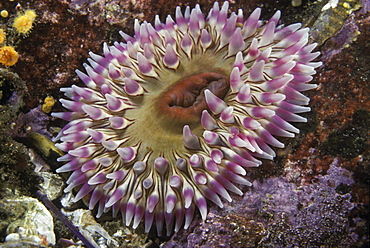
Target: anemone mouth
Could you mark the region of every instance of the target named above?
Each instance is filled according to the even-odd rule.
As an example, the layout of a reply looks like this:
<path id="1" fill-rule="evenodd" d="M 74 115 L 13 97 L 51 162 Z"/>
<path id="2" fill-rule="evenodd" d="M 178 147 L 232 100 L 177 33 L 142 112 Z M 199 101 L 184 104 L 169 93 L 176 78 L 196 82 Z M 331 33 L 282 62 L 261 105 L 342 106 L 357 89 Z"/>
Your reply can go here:
<path id="1" fill-rule="evenodd" d="M 208 89 L 216 96 L 222 99 L 225 97 L 229 89 L 229 81 L 227 76 L 213 72 L 205 72 L 181 79 L 166 90 L 159 98 L 157 104 L 158 113 L 165 116 L 166 121 L 171 122 L 176 122 L 176 126 L 180 126 L 182 130 L 183 125 L 191 125 L 195 123 L 199 124 L 201 115 L 204 110 L 209 110 L 207 103 L 205 99 L 204 91 Z"/>
<path id="2" fill-rule="evenodd" d="M 186 157 L 188 152 L 184 144 L 183 130 L 185 126 L 189 126 L 192 131 L 197 135 L 202 135 L 204 129 L 201 124 L 201 118 L 203 111 L 211 112 L 205 97 L 205 92 L 208 91 L 220 99 L 225 98 L 230 90 L 229 77 L 223 73 L 209 71 L 205 72 L 199 72 L 186 77 L 186 74 L 180 77 L 177 75 L 178 80 L 170 81 L 171 78 L 176 78 L 176 74 L 165 77 L 168 85 L 159 89 L 150 89 L 148 94 L 144 95 L 142 100 L 138 105 L 139 107 L 130 109 L 126 111 L 126 116 L 133 121 L 126 131 L 124 137 L 129 137 L 126 143 L 130 145 L 141 144 L 138 154 L 138 160 L 143 159 L 150 150 L 150 154 L 148 161 L 153 162 L 156 157 L 162 156 L 167 158 L 174 164 L 176 160 L 176 154 L 181 157 Z M 192 63 L 191 59 L 188 63 L 189 67 L 187 71 L 191 72 Z M 218 71 L 223 71 L 219 68 Z"/>

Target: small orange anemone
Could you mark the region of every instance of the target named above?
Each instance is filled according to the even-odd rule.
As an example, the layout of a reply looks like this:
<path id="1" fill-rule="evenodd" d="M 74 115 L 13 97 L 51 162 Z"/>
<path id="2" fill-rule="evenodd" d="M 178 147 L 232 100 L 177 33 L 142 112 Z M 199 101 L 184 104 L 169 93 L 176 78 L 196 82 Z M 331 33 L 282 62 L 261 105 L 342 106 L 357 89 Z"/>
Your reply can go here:
<path id="1" fill-rule="evenodd" d="M 9 46 L 4 46 L 0 48 L 0 63 L 1 63 L 7 66 L 12 66 L 17 63 L 19 55 L 18 54 L 13 47 Z"/>
<path id="2" fill-rule="evenodd" d="M 25 35 L 29 33 L 33 26 L 33 23 L 36 17 L 37 16 L 35 11 L 33 10 L 27 10 L 22 14 L 18 14 L 18 16 L 14 19 L 13 26 L 18 33 L 21 34 Z"/>
<path id="3" fill-rule="evenodd" d="M 55 100 L 52 96 L 48 96 L 44 99 L 44 103 L 42 105 L 42 111 L 45 113 L 50 113 L 52 109 L 52 108 L 55 104 Z"/>

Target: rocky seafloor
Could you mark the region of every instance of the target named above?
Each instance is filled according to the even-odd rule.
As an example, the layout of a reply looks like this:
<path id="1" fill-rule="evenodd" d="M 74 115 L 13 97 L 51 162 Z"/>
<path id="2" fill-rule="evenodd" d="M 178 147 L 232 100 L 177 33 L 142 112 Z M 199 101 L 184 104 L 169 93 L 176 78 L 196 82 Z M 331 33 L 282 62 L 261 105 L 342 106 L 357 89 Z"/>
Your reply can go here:
<path id="1" fill-rule="evenodd" d="M 207 219 L 203 222 L 197 212 L 188 230 L 182 230 L 170 237 L 157 237 L 154 231 L 146 234 L 140 225 L 135 231 L 124 225 L 120 218 L 113 220 L 109 213 L 97 220 L 81 201 L 73 205 L 65 205 L 71 195 L 63 195 L 62 191 L 65 186 L 65 177 L 54 172 L 60 165 L 55 159 L 61 155 L 50 140 L 65 123 L 52 117 L 45 107 L 45 98 L 58 99 L 62 96 L 58 89 L 80 82 L 74 71 L 82 68 L 90 50 L 100 55 L 103 42 L 111 43 L 121 39 L 117 31 L 121 30 L 132 35 L 134 19 L 153 21 L 156 12 L 163 21 L 167 14 L 174 14 L 174 6 L 195 5 L 196 1 L 153 1 L 55 0 L 13 1 L 5 0 L 0 3 L 0 11 L 5 10 L 9 13 L 8 17 L 0 17 L 0 27 L 6 30 L 6 45 L 14 46 L 19 55 L 19 61 L 13 66 L 0 66 L 0 247 L 78 247 L 84 244 L 38 199 L 37 192 L 42 190 L 61 211 L 61 215 L 68 217 L 77 229 L 95 245 L 101 247 L 369 247 L 369 201 L 370 171 L 369 133 L 370 121 L 370 43 L 370 4 L 368 0 L 360 1 L 292 1 L 230 1 L 230 8 L 234 11 L 242 7 L 246 13 L 257 7 L 262 7 L 262 18 L 267 19 L 278 9 L 282 10 L 281 22 L 286 24 L 301 22 L 312 29 L 310 41 L 319 43 L 318 49 L 323 53 L 319 58 L 323 63 L 312 81 L 320 86 L 306 93 L 310 98 L 311 113 L 304 114 L 309 122 L 297 125 L 301 132 L 295 139 L 289 140 L 285 149 L 276 149 L 278 156 L 272 161 L 266 161 L 258 168 L 248 170 L 248 179 L 253 182 L 253 186 L 243 188 L 244 196 L 233 196 L 233 203 L 225 203 L 223 210 L 210 203 Z M 26 9 L 34 9 L 37 14 L 33 28 L 27 35 L 19 35 L 12 29 L 12 23 L 18 12 Z M 204 10 L 209 10 L 213 1 L 198 1 Z M 56 102 L 52 111 L 63 111 L 61 105 Z"/>

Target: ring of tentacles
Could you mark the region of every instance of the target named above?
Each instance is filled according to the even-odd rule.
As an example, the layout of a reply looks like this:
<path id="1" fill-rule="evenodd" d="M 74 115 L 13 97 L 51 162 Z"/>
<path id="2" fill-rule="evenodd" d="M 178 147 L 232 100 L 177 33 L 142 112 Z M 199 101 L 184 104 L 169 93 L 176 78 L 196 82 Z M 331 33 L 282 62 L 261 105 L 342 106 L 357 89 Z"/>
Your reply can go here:
<path id="1" fill-rule="evenodd" d="M 308 28 L 300 29 L 301 24 L 277 25 L 280 17 L 279 11 L 266 22 L 259 20 L 261 10 L 257 7 L 245 21 L 242 10 L 229 14 L 229 5 L 226 1 L 220 9 L 217 1 L 206 17 L 198 5 L 192 9 L 188 7 L 182 13 L 180 6 L 176 8 L 175 21 L 169 15 L 163 24 L 157 16 L 154 24 L 135 21 L 133 37 L 121 32 L 125 42 L 116 42 L 111 46 L 104 44 L 103 49 L 104 57 L 90 52 L 89 64 L 84 64 L 86 73 L 76 70 L 85 87 L 75 86 L 60 89 L 70 100 L 61 99 L 61 104 L 71 112 L 53 113 L 53 116 L 69 121 L 55 140 L 61 141 L 56 146 L 68 153 L 57 160 L 66 162 L 56 172 L 72 172 L 67 182 L 66 192 L 78 188 L 74 201 L 89 197 L 88 207 L 92 209 L 97 205 L 97 218 L 111 209 L 114 216 L 121 212 L 124 223 L 135 228 L 144 220 L 145 230 L 149 231 L 155 222 L 159 236 L 166 225 L 167 235 L 189 226 L 197 208 L 204 220 L 207 214 L 207 199 L 223 208 L 222 199 L 232 202 L 229 192 L 243 195 L 237 185 L 252 185 L 245 177 L 247 168 L 259 166 L 261 162 L 257 158 L 272 159 L 276 156 L 272 147 L 281 148 L 285 145 L 274 136 L 291 137 L 300 132 L 290 122 L 307 122 L 299 113 L 310 111 L 308 98 L 300 92 L 317 87 L 309 82 L 320 62 L 310 62 L 318 56 L 320 52 L 312 52 L 317 44 L 308 44 Z"/>

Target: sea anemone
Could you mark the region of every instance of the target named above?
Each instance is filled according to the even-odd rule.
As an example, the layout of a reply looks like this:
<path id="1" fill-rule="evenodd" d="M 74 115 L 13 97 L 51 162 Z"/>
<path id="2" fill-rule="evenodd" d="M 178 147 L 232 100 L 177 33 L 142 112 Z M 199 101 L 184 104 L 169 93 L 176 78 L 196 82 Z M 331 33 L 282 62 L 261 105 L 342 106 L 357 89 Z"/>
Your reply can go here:
<path id="1" fill-rule="evenodd" d="M 33 26 L 33 24 L 37 16 L 35 11 L 33 10 L 27 10 L 22 14 L 18 13 L 18 15 L 14 20 L 12 27 L 16 30 L 16 32 L 23 35 L 27 35 L 29 33 Z"/>
<path id="2" fill-rule="evenodd" d="M 247 168 L 259 166 L 262 162 L 255 158 L 274 159 L 275 153 L 271 146 L 281 148 L 285 145 L 273 136 L 292 137 L 300 131 L 288 122 L 307 122 L 306 118 L 296 114 L 309 111 L 309 98 L 299 92 L 316 88 L 315 84 L 308 84 L 320 62 L 310 62 L 318 56 L 319 52 L 311 53 L 317 44 L 307 45 L 309 28 L 300 29 L 301 24 L 293 24 L 285 27 L 277 25 L 280 15 L 279 10 L 267 23 L 259 20 L 261 10 L 257 7 L 245 22 L 242 10 L 228 15 L 228 1 L 220 7 L 216 1 L 206 18 L 197 4 L 191 11 L 188 6 L 183 14 L 178 6 L 174 21 L 169 15 L 163 24 L 156 16 L 154 27 L 151 23 L 134 21 L 134 37 L 120 33 L 126 42 L 115 42 L 112 47 L 104 43 L 102 56 L 90 52 L 89 65 L 83 64 L 87 73 L 75 71 L 87 87 L 73 86 L 60 89 L 70 100 L 60 99 L 61 104 L 71 112 L 52 113 L 53 116 L 69 121 L 56 138 L 62 142 L 56 145 L 67 154 L 57 160 L 67 162 L 57 172 L 73 172 L 68 179 L 66 193 L 78 187 L 75 202 L 89 194 L 89 209 L 98 205 L 97 218 L 111 209 L 115 217 L 120 211 L 125 224 L 136 228 L 144 219 L 145 231 L 149 232 L 154 222 L 159 236 L 166 225 L 167 235 L 190 226 L 196 208 L 204 220 L 207 214 L 207 199 L 223 208 L 220 197 L 231 203 L 230 191 L 242 196 L 242 192 L 236 185 L 252 185 L 245 177 Z"/>
<path id="3" fill-rule="evenodd" d="M 45 96 L 44 102 L 41 106 L 41 110 L 45 113 L 50 113 L 52 109 L 52 108 L 55 104 L 55 99 L 51 96 L 47 96 L 46 98 Z"/>
<path id="4" fill-rule="evenodd" d="M 10 46 L 2 46 L 4 47 L 0 47 L 0 63 L 1 63 L 7 66 L 11 66 L 15 65 L 18 61 L 19 56 L 17 52 L 15 51 L 14 47 Z"/>

